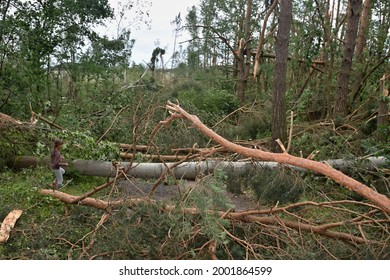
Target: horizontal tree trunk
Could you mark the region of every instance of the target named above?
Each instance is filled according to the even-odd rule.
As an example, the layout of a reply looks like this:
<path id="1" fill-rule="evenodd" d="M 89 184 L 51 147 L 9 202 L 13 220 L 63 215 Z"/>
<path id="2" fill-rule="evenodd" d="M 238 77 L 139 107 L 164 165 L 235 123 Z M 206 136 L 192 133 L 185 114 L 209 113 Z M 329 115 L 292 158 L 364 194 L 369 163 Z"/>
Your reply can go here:
<path id="1" fill-rule="evenodd" d="M 135 159 L 139 157 L 139 158 L 144 159 L 158 160 L 171 161 L 175 161 L 182 160 L 187 158 L 187 156 L 181 155 L 167 155 L 147 154 L 136 154 L 134 155 L 130 153 L 125 153 L 121 152 L 119 156 L 123 159 Z"/>
<path id="2" fill-rule="evenodd" d="M 207 161 L 193 162 L 185 162 L 171 169 L 171 174 L 178 179 L 184 179 L 193 180 L 200 176 L 213 173 L 216 168 L 220 168 L 230 172 L 238 172 L 254 168 L 268 168 L 272 169 L 279 168 L 286 166 L 305 173 L 306 169 L 289 165 L 283 165 L 276 162 L 256 161 L 236 162 L 212 160 Z M 89 176 L 115 177 L 117 173 L 116 169 L 119 164 L 125 171 L 130 163 L 126 162 L 117 162 L 115 163 L 107 161 L 87 160 L 76 160 L 70 163 L 69 167 L 74 168 L 82 175 Z M 363 160 L 349 160 L 337 159 L 324 161 L 324 163 L 342 171 L 346 172 L 354 167 L 363 168 L 369 170 L 388 164 L 388 160 L 384 157 L 370 157 Z M 167 168 L 171 168 L 175 163 L 172 162 L 168 163 L 133 163 L 126 175 L 138 178 L 149 179 L 158 179 Z M 16 157 L 14 161 L 8 164 L 11 168 L 19 169 L 31 167 L 49 165 L 49 158 L 41 159 L 29 156 Z"/>
<path id="3" fill-rule="evenodd" d="M 2 223 L 0 229 L 0 244 L 5 243 L 8 239 L 10 235 L 10 233 L 12 229 L 15 225 L 17 220 L 18 220 L 21 215 L 23 211 L 21 210 L 19 210 L 15 209 L 17 210 L 12 210 L 6 217 Z"/>
<path id="4" fill-rule="evenodd" d="M 276 215 L 271 215 L 270 212 L 263 217 L 258 214 L 262 214 L 262 210 L 232 212 L 228 212 L 213 210 L 206 210 L 211 214 L 215 214 L 224 219 L 239 221 L 248 223 L 253 222 L 263 225 L 272 225 L 291 228 L 297 231 L 305 231 L 311 233 L 318 234 L 346 241 L 350 243 L 357 244 L 367 243 L 370 242 L 361 237 L 338 231 L 332 231 L 331 229 L 344 224 L 342 223 L 336 226 L 327 224 L 321 225 L 316 225 L 310 224 L 305 221 L 294 221 L 283 219 Z M 79 205 L 88 206 L 107 211 L 118 207 L 125 206 L 132 208 L 144 203 L 152 204 L 156 204 L 156 201 L 150 199 L 136 198 L 130 198 L 125 200 L 113 201 L 107 201 L 88 197 L 81 200 L 77 199 L 78 197 L 59 191 L 55 191 L 46 189 L 39 190 L 39 194 L 50 196 L 58 199 L 65 203 L 72 204 L 76 203 Z M 195 215 L 199 214 L 199 209 L 195 208 L 182 208 L 181 211 L 185 214 Z M 163 205 L 161 210 L 170 212 L 177 208 L 177 205 Z M 279 211 L 276 207 L 276 209 L 268 210 L 275 213 Z"/>

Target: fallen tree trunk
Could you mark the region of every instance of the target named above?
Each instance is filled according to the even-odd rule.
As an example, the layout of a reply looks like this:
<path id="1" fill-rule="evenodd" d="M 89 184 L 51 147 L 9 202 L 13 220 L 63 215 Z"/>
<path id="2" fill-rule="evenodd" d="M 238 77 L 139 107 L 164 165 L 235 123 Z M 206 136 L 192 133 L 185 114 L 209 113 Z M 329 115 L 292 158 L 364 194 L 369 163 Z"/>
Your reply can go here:
<path id="1" fill-rule="evenodd" d="M 23 211 L 21 210 L 13 210 L 8 214 L 1 225 L 0 230 L 0 244 L 5 243 L 8 239 L 10 235 L 10 233 L 12 229 L 15 225 L 17 220 L 18 220 L 21 215 Z"/>
<path id="2" fill-rule="evenodd" d="M 175 161 L 178 160 L 186 159 L 186 156 L 174 155 L 166 155 L 148 154 L 140 154 L 142 155 L 136 154 L 135 155 L 128 153 L 122 153 L 124 152 L 120 153 L 120 157 L 123 159 L 135 159 L 139 157 L 142 159 L 153 160 Z"/>
<path id="3" fill-rule="evenodd" d="M 6 123 L 10 124 L 17 125 L 22 125 L 22 122 L 13 118 L 10 116 L 0 112 L 0 125 L 1 123 L 8 124 Z"/>
<path id="4" fill-rule="evenodd" d="M 309 223 L 303 220 L 295 221 L 280 218 L 277 214 L 279 212 L 284 212 L 290 208 L 301 206 L 312 205 L 320 207 L 333 204 L 334 202 L 315 203 L 311 202 L 303 202 L 295 205 L 267 210 L 257 210 L 233 212 L 227 211 L 207 210 L 208 214 L 217 215 L 221 218 L 248 223 L 255 222 L 262 225 L 273 225 L 291 228 L 299 232 L 303 231 L 311 233 L 318 234 L 342 240 L 354 244 L 370 243 L 371 241 L 361 237 L 331 229 L 343 226 L 346 222 L 333 223 L 327 224 L 317 225 Z M 124 200 L 112 201 L 107 201 L 88 197 L 81 200 L 76 196 L 70 195 L 62 192 L 44 189 L 38 191 L 43 195 L 47 195 L 58 199 L 63 202 L 70 204 L 77 204 L 91 207 L 102 210 L 109 211 L 116 208 L 125 206 L 132 208 L 144 203 L 157 205 L 156 200 L 141 198 L 129 198 Z M 181 208 L 182 214 L 196 215 L 200 213 L 200 209 L 195 208 Z M 160 209 L 164 211 L 170 212 L 177 209 L 177 205 L 159 205 Z M 350 224 L 361 222 L 360 220 L 351 220 Z M 389 221 L 383 221 L 385 224 Z"/>
<path id="5" fill-rule="evenodd" d="M 50 162 L 49 158 L 40 158 L 32 156 L 19 156 L 7 162 L 7 166 L 10 168 L 16 169 L 17 170 L 26 168 L 42 166 L 47 166 L 48 168 Z"/>
<path id="6" fill-rule="evenodd" d="M 117 173 L 117 165 L 121 166 L 124 170 L 129 169 L 127 173 L 128 176 L 145 179 L 157 179 L 164 173 L 167 168 L 170 168 L 171 173 L 175 178 L 193 180 L 200 176 L 213 173 L 216 168 L 220 168 L 229 172 L 238 172 L 257 168 L 260 170 L 263 168 L 274 169 L 284 166 L 276 162 L 256 161 L 249 161 L 233 162 L 227 161 L 211 160 L 196 162 L 185 162 L 173 168 L 171 167 L 177 163 L 170 162 L 166 163 L 133 163 L 130 168 L 128 162 L 117 162 L 115 163 L 107 161 L 87 160 L 76 160 L 70 163 L 69 167 L 74 168 L 82 175 L 89 176 L 116 177 Z M 347 160 L 337 159 L 324 161 L 324 164 L 329 165 L 346 172 L 353 167 L 358 167 L 367 170 L 371 170 L 388 164 L 388 160 L 384 157 L 370 157 L 363 160 L 359 159 L 353 160 Z M 48 158 L 41 159 L 29 156 L 21 156 L 8 163 L 9 167 L 17 169 L 40 166 L 48 166 L 49 162 Z M 302 172 L 308 171 L 306 169 L 290 165 L 284 165 Z"/>
<path id="7" fill-rule="evenodd" d="M 231 151 L 245 156 L 249 158 L 260 160 L 277 162 L 283 164 L 287 164 L 311 170 L 320 174 L 324 175 L 350 190 L 355 192 L 382 208 L 387 214 L 390 214 L 390 200 L 387 196 L 380 194 L 364 184 L 350 177 L 326 164 L 326 163 L 314 161 L 309 159 L 293 156 L 287 153 L 283 147 L 284 153 L 273 153 L 244 147 L 231 142 L 219 135 L 202 123 L 196 115 L 191 115 L 179 106 L 168 101 L 166 107 L 169 111 L 171 115 L 169 118 L 161 122 L 152 133 L 152 136 L 156 134 L 160 127 L 169 125 L 174 119 L 187 119 L 197 129 L 212 140 Z"/>

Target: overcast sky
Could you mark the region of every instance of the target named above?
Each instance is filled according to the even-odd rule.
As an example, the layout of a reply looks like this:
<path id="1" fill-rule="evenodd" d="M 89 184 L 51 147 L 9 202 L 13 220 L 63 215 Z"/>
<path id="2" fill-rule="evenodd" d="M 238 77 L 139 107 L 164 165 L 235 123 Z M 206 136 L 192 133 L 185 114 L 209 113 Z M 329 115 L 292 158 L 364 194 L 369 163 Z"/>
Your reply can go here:
<path id="1" fill-rule="evenodd" d="M 131 26 L 132 33 L 131 38 L 136 40 L 133 50 L 132 59 L 135 63 L 142 63 L 149 62 L 153 51 L 156 47 L 156 41 L 159 41 L 159 47 L 165 49 L 166 49 L 165 62 L 172 56 L 174 41 L 174 28 L 171 23 L 180 12 L 181 14 L 182 24 L 185 24 L 185 18 L 187 14 L 187 10 L 193 6 L 198 6 L 200 0 L 145 0 L 152 3 L 149 14 L 151 19 L 151 27 L 149 31 L 145 25 L 141 25 L 139 31 L 132 27 Z M 106 29 L 102 30 L 103 34 L 107 35 L 110 37 L 114 34 L 116 34 L 116 29 L 118 24 L 114 22 L 114 23 L 108 25 Z M 118 2 L 126 3 L 126 0 L 108 0 L 113 8 L 118 7 Z M 178 38 L 178 42 L 187 40 L 189 37 L 182 33 L 182 36 Z M 123 22 L 120 25 L 125 26 Z"/>

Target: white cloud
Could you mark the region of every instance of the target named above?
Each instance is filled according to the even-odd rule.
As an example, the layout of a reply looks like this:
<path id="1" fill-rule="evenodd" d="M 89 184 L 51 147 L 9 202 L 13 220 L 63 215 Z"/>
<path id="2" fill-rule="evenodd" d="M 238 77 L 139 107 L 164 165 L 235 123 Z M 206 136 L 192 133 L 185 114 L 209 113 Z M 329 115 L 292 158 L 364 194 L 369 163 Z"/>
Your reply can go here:
<path id="1" fill-rule="evenodd" d="M 180 12 L 183 26 L 184 25 L 188 9 L 199 4 L 200 0 L 147 0 L 153 3 L 151 5 L 149 14 L 151 19 L 151 28 L 149 31 L 145 25 L 141 25 L 140 29 L 136 30 L 132 27 L 132 33 L 131 38 L 137 40 L 133 49 L 132 60 L 136 63 L 150 62 L 151 55 L 156 46 L 155 42 L 159 40 L 159 47 L 166 49 L 166 54 L 164 57 L 166 61 L 172 56 L 174 41 L 174 34 L 173 32 L 174 28 L 171 23 Z M 116 33 L 117 23 L 112 23 L 107 26 L 107 29 L 102 32 L 107 35 L 112 34 L 111 36 Z M 119 2 L 126 3 L 126 0 L 109 0 L 111 6 L 115 8 Z M 187 38 L 184 33 L 177 41 L 183 41 Z"/>

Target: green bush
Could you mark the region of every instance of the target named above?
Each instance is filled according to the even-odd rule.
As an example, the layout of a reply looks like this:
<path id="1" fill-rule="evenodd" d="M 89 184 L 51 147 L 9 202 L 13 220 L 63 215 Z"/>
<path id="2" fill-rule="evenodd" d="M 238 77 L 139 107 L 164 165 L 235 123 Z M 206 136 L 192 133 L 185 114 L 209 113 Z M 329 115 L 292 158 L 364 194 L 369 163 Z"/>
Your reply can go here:
<path id="1" fill-rule="evenodd" d="M 0 131 L 1 129 L 0 138 L 0 172 L 6 165 L 6 164 L 16 156 L 23 155 L 29 155 L 33 154 L 38 137 L 37 132 L 27 127 L 19 126 L 15 125 L 3 124 L 0 121 Z"/>
<path id="2" fill-rule="evenodd" d="M 51 142 L 46 144 L 40 143 L 37 146 L 37 155 L 46 156 L 49 154 L 49 148 L 51 151 L 53 141 L 58 138 L 64 140 L 64 144 L 62 154 L 68 159 L 83 159 L 106 160 L 119 160 L 119 149 L 118 144 L 106 141 L 100 141 L 98 144 L 96 141 L 88 132 L 68 131 L 54 131 L 48 136 Z"/>
<path id="3" fill-rule="evenodd" d="M 193 113 L 197 115 L 201 120 L 207 124 L 212 124 L 220 119 L 221 117 L 230 113 L 237 109 L 239 106 L 238 100 L 234 94 L 230 93 L 225 90 L 219 90 L 215 88 L 211 88 L 204 91 L 197 91 L 193 89 L 186 90 L 179 93 L 178 98 L 179 102 L 186 108 L 191 107 L 195 109 Z"/>
<path id="4" fill-rule="evenodd" d="M 248 189 L 254 194 L 255 198 L 269 204 L 274 204 L 278 202 L 282 204 L 297 202 L 300 198 L 304 191 L 304 182 L 301 176 L 292 170 L 286 167 L 281 167 L 277 169 L 261 168 L 254 168 L 256 167 L 240 172 L 229 173 L 227 184 L 228 191 L 239 194 Z"/>

